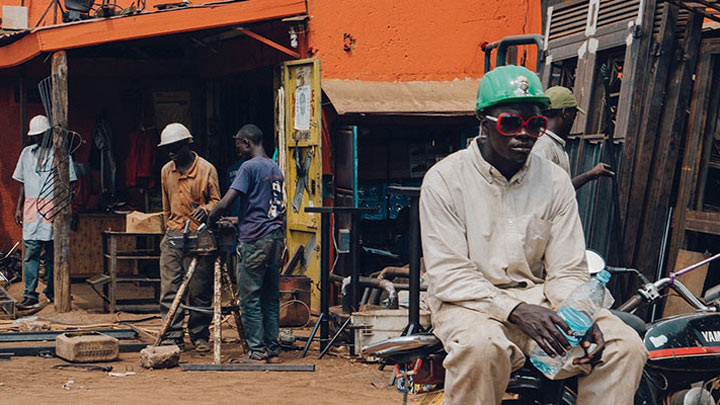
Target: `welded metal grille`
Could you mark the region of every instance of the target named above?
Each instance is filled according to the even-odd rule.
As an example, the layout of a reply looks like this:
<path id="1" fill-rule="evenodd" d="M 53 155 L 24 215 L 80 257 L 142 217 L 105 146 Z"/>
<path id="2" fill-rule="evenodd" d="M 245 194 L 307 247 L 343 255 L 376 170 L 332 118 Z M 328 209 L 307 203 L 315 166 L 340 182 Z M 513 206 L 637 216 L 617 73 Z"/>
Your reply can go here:
<path id="1" fill-rule="evenodd" d="M 717 22 L 720 22 L 720 0 L 666 0 L 672 3 L 683 9 L 705 15 L 705 17 Z"/>

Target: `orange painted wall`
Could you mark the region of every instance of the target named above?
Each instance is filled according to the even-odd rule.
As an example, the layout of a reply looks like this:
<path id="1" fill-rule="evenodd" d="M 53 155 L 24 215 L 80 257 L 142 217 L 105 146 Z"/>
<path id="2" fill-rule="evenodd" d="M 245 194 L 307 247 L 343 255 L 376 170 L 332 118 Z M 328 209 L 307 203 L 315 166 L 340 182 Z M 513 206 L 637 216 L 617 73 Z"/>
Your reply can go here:
<path id="1" fill-rule="evenodd" d="M 309 0 L 309 31 L 310 45 L 321 59 L 322 77 L 379 81 L 449 80 L 468 77 L 475 78 L 482 76 L 485 56 L 480 47 L 484 41 L 493 42 L 505 36 L 527 33 L 541 33 L 541 9 L 539 0 L 454 0 L 441 2 L 436 0 L 356 0 L 351 2 L 330 0 Z M 354 50 L 348 53 L 343 50 L 345 32 L 355 38 Z"/>

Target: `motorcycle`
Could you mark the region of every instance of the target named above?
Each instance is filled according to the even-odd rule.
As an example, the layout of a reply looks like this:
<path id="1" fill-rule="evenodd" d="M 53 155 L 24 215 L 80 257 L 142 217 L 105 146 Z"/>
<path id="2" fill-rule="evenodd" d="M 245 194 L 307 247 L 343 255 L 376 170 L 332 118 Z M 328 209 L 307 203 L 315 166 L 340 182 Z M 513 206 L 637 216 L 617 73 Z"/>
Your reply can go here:
<path id="1" fill-rule="evenodd" d="M 709 289 L 702 300 L 696 296 L 676 278 L 680 275 L 685 274 L 719 258 L 719 254 L 651 283 L 636 269 L 607 266 L 601 256 L 589 250 L 587 254 L 590 272 L 594 274 L 604 269 L 614 274 L 632 274 L 639 278 L 643 284 L 633 296 L 612 312 L 636 331 L 642 338 L 649 355 L 634 401 L 634 405 L 713 405 L 720 402 L 720 312 L 720 285 Z M 387 339 L 362 348 L 363 355 L 378 358 L 382 364 L 395 364 L 395 377 L 401 379 L 403 387 L 403 403 L 407 402 L 407 394 L 415 387 L 443 384 L 444 380 L 444 369 L 442 365 L 445 353 L 441 342 L 430 332 Z M 562 380 L 549 380 L 528 361 L 525 365 L 511 374 L 503 405 L 576 405 L 577 378 Z M 694 313 L 669 317 L 647 324 L 633 313 L 642 303 L 653 304 L 662 299 L 666 290 L 671 290 L 695 309 Z"/>

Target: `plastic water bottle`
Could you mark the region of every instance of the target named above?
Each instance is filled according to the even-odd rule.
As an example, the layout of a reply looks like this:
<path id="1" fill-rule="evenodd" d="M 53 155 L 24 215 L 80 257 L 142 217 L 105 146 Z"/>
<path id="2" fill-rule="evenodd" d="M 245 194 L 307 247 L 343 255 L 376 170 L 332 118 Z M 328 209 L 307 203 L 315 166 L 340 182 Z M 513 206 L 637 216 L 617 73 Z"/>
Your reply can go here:
<path id="1" fill-rule="evenodd" d="M 570 295 L 558 311 L 558 315 L 562 318 L 571 330 L 570 336 L 561 331 L 572 347 L 578 346 L 592 325 L 594 317 L 598 309 L 602 308 L 605 298 L 605 287 L 610 279 L 611 275 L 608 271 L 603 270 L 589 281 L 576 288 Z M 530 361 L 535 367 L 549 377 L 556 376 L 571 355 L 572 350 L 567 351 L 564 356 L 551 357 L 539 346 L 535 342 L 530 354 Z"/>

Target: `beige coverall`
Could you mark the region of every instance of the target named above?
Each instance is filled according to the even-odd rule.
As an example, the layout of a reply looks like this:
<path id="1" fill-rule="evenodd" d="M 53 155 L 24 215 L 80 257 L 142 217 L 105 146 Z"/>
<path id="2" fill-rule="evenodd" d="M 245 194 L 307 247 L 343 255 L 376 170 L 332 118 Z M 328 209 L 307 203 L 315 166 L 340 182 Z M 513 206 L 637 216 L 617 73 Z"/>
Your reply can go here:
<path id="1" fill-rule="evenodd" d="M 570 174 L 570 165 L 569 156 L 565 148 L 566 142 L 559 136 L 547 129 L 544 135 L 537 140 L 532 150 L 532 152 L 553 162 L 559 166 L 569 174 Z"/>
<path id="2" fill-rule="evenodd" d="M 446 369 L 445 404 L 500 404 L 511 372 L 524 364 L 530 338 L 507 320 L 510 313 L 521 301 L 557 309 L 574 288 L 589 279 L 582 226 L 578 214 L 575 192 L 568 176 L 561 168 L 538 156 L 531 155 L 523 168 L 509 181 L 482 157 L 478 145 L 475 141 L 468 149 L 457 152 L 435 165 L 425 176 L 422 187 L 420 213 L 424 259 L 427 268 L 428 298 L 435 333 L 443 343 L 447 353 L 444 365 Z M 556 378 L 562 378 L 581 373 L 587 375 L 580 378 L 578 405 L 631 404 L 648 353 L 636 333 L 604 309 L 596 320 L 607 344 L 600 363 L 588 376 L 589 369 L 568 365 Z"/>

